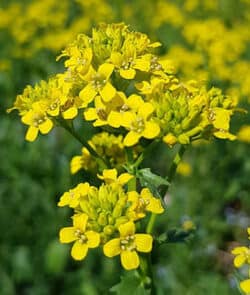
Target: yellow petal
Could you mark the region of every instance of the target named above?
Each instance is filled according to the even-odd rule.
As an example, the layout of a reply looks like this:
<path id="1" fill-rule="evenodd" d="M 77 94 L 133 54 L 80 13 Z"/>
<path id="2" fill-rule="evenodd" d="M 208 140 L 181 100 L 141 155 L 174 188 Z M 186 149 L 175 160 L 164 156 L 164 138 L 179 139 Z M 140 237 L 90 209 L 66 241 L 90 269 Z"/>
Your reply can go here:
<path id="1" fill-rule="evenodd" d="M 141 96 L 134 94 L 133 94 L 128 97 L 127 103 L 131 109 L 136 110 L 138 110 L 144 103 L 143 98 L 142 100 Z"/>
<path id="2" fill-rule="evenodd" d="M 156 214 L 160 214 L 164 212 L 164 208 L 163 208 L 160 200 L 153 197 L 153 198 L 150 199 L 150 202 L 148 206 L 146 207 L 147 211 L 148 211 L 152 212 Z"/>
<path id="3" fill-rule="evenodd" d="M 33 111 L 30 111 L 28 112 L 24 115 L 21 117 L 22 124 L 23 123 L 27 125 L 31 125 L 33 121 L 33 117 L 34 115 Z"/>
<path id="4" fill-rule="evenodd" d="M 82 156 L 76 156 L 72 158 L 70 165 L 70 170 L 71 174 L 74 174 L 78 172 L 82 167 L 81 163 L 82 161 Z"/>
<path id="5" fill-rule="evenodd" d="M 28 141 L 32 142 L 37 138 L 38 132 L 38 128 L 34 127 L 35 126 L 30 126 L 27 131 L 26 134 L 25 139 Z"/>
<path id="6" fill-rule="evenodd" d="M 135 63 L 134 68 L 139 69 L 141 71 L 143 71 L 148 72 L 150 69 L 150 61 L 142 57 L 143 58 L 137 59 L 136 58 Z"/>
<path id="7" fill-rule="evenodd" d="M 92 231 L 87 231 L 86 233 L 85 231 L 85 236 L 86 236 L 88 240 L 87 242 L 87 246 L 90 248 L 95 248 L 99 246 L 100 242 L 100 234 L 96 232 Z"/>
<path id="8" fill-rule="evenodd" d="M 121 125 L 129 129 L 130 129 L 131 125 L 134 120 L 135 122 L 137 118 L 135 113 L 133 113 L 129 111 L 128 111 L 124 113 L 123 113 Z"/>
<path id="9" fill-rule="evenodd" d="M 112 52 L 111 55 L 110 59 L 113 64 L 118 67 L 120 67 L 122 63 L 122 57 L 121 53 L 117 52 Z"/>
<path id="10" fill-rule="evenodd" d="M 109 78 L 111 75 L 114 69 L 114 65 L 107 63 L 102 64 L 99 68 L 98 71 L 98 73 L 99 73 L 103 76 L 104 76 L 106 80 L 109 79 Z"/>
<path id="11" fill-rule="evenodd" d="M 124 141 L 124 145 L 127 146 L 132 146 L 136 144 L 136 142 L 137 144 L 139 140 L 141 136 L 141 135 L 133 131 L 131 131 L 125 136 Z"/>
<path id="12" fill-rule="evenodd" d="M 75 215 L 73 218 L 73 224 L 75 228 L 79 229 L 83 232 L 85 232 L 86 227 L 87 223 L 88 217 L 87 215 L 83 213 L 84 214 Z"/>
<path id="13" fill-rule="evenodd" d="M 225 139 L 234 140 L 238 138 L 234 135 L 225 130 L 220 130 L 218 131 L 217 131 L 213 133 L 215 137 L 222 139 Z"/>
<path id="14" fill-rule="evenodd" d="M 76 229 L 73 227 L 64 227 L 66 228 L 62 228 L 59 233 L 59 238 L 61 243 L 69 243 L 76 240 L 77 238 L 75 234 Z"/>
<path id="15" fill-rule="evenodd" d="M 74 259 L 77 260 L 83 260 L 86 256 L 88 252 L 88 247 L 86 243 L 83 243 L 79 241 L 76 241 L 73 246 L 71 250 L 71 254 Z"/>
<path id="16" fill-rule="evenodd" d="M 41 131 L 42 134 L 46 134 L 50 132 L 49 131 L 53 128 L 53 122 L 49 119 L 47 119 L 47 120 L 38 126 L 40 131 Z"/>
<path id="17" fill-rule="evenodd" d="M 128 200 L 129 202 L 133 202 L 138 201 L 139 196 L 137 192 L 135 191 L 131 191 L 129 192 L 128 193 Z"/>
<path id="18" fill-rule="evenodd" d="M 157 123 L 151 122 L 145 122 L 145 128 L 142 134 L 143 137 L 150 139 L 155 138 L 160 132 L 160 128 Z"/>
<path id="19" fill-rule="evenodd" d="M 135 77 L 136 73 L 136 71 L 134 69 L 130 68 L 131 69 L 123 70 L 125 69 L 120 69 L 120 76 L 124 78 L 125 79 L 133 79 Z"/>
<path id="20" fill-rule="evenodd" d="M 94 97 L 96 96 L 97 92 L 91 85 L 92 84 L 88 84 L 85 88 L 80 91 L 79 96 L 81 100 L 82 100 L 84 105 L 88 105 L 92 100 L 93 102 Z"/>
<path id="21" fill-rule="evenodd" d="M 122 185 L 126 184 L 129 180 L 131 180 L 134 176 L 128 173 L 125 173 L 121 174 L 118 178 L 118 182 Z"/>
<path id="22" fill-rule="evenodd" d="M 152 236 L 148 234 L 135 234 L 135 238 L 136 248 L 139 252 L 144 252 L 146 253 L 151 251 L 152 250 L 152 246 L 153 240 Z"/>
<path id="23" fill-rule="evenodd" d="M 135 232 L 135 224 L 132 222 L 128 222 L 124 224 L 122 224 L 120 225 L 118 229 L 119 229 L 120 235 L 122 237 L 126 237 L 130 235 L 133 235 Z"/>
<path id="24" fill-rule="evenodd" d="M 121 254 L 121 263 L 123 267 L 127 270 L 130 270 L 138 268 L 140 263 L 138 255 L 136 251 L 122 251 Z"/>
<path id="25" fill-rule="evenodd" d="M 150 103 L 143 103 L 140 107 L 138 111 L 138 115 L 142 117 L 146 120 L 149 116 L 150 115 L 153 113 L 154 109 L 153 105 Z"/>
<path id="26" fill-rule="evenodd" d="M 107 121 L 109 125 L 115 128 L 119 128 L 121 126 L 122 116 L 120 113 L 113 111 L 111 111 L 109 115 L 108 114 L 108 118 Z"/>
<path id="27" fill-rule="evenodd" d="M 214 127 L 218 129 L 222 129 L 227 130 L 229 129 L 230 116 L 232 115 L 232 110 L 227 110 L 220 108 L 214 108 L 213 110 L 215 114 L 215 118 L 213 122 Z"/>
<path id="28" fill-rule="evenodd" d="M 72 107 L 68 109 L 62 113 L 63 118 L 66 119 L 72 119 L 76 117 L 78 113 L 78 111 L 76 107 Z"/>
<path id="29" fill-rule="evenodd" d="M 237 247 L 232 250 L 231 253 L 235 255 L 247 253 L 249 250 L 248 248 L 244 246 L 239 246 L 241 247 Z"/>
<path id="30" fill-rule="evenodd" d="M 98 118 L 97 113 L 95 108 L 91 108 L 87 109 L 85 112 L 84 110 L 84 114 L 85 120 L 89 121 L 96 120 Z"/>
<path id="31" fill-rule="evenodd" d="M 60 207 L 62 207 L 68 205 L 70 203 L 71 199 L 69 192 L 65 192 L 61 197 L 60 200 L 57 205 Z"/>
<path id="32" fill-rule="evenodd" d="M 103 250 L 104 254 L 108 257 L 112 257 L 120 254 L 121 251 L 120 246 L 120 239 L 118 238 L 114 239 L 113 239 L 108 242 L 103 246 Z"/>
<path id="33" fill-rule="evenodd" d="M 104 169 L 103 171 L 103 175 L 98 175 L 98 178 L 105 180 L 105 182 L 110 183 L 114 182 L 117 178 L 117 170 L 115 169 Z"/>
<path id="34" fill-rule="evenodd" d="M 249 294 L 250 292 L 250 279 L 246 279 L 248 280 L 245 280 L 241 282 L 240 283 L 240 287 L 243 291 L 244 292 L 247 294 Z"/>
<path id="35" fill-rule="evenodd" d="M 116 94 L 116 90 L 112 85 L 111 83 L 107 82 L 100 92 L 100 94 L 104 101 L 107 102 L 111 100 L 115 95 Z"/>
<path id="36" fill-rule="evenodd" d="M 245 256 L 240 254 L 241 255 L 237 255 L 234 259 L 234 263 L 235 267 L 239 268 L 240 267 L 246 262 L 246 258 Z"/>

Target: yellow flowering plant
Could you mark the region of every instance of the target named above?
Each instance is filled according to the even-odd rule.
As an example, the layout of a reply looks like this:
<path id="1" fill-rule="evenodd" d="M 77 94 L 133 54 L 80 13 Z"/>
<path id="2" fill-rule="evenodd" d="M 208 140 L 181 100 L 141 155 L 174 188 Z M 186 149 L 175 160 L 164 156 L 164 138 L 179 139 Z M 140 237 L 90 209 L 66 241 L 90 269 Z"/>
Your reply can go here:
<path id="1" fill-rule="evenodd" d="M 233 98 L 224 95 L 220 89 L 213 87 L 207 90 L 205 85 L 194 80 L 181 81 L 172 69 L 170 61 L 157 55 L 154 51 L 162 45 L 158 42 L 152 42 L 146 34 L 134 31 L 124 23 L 102 24 L 93 29 L 90 36 L 80 34 L 75 41 L 67 46 L 59 57 L 64 59 L 65 71 L 37 84 L 33 87 L 27 86 L 22 94 L 18 95 L 12 109 L 18 110 L 22 123 L 28 126 L 25 140 L 34 141 L 40 133 L 47 134 L 56 126 L 61 126 L 82 144 L 82 154 L 72 158 L 70 166 L 72 175 L 83 169 L 95 175 L 96 183 L 83 182 L 63 194 L 58 203 L 59 207 L 69 206 L 72 211 L 72 226 L 61 228 L 59 236 L 62 243 L 73 243 L 71 254 L 75 260 L 84 260 L 91 249 L 100 247 L 104 255 L 110 258 L 120 255 L 121 264 L 125 270 L 137 269 L 141 279 L 140 288 L 150 289 L 152 294 L 156 293 L 151 267 L 151 253 L 157 249 L 156 244 L 168 243 L 170 236 L 165 232 L 158 236 L 154 229 L 157 215 L 167 212 L 164 197 L 173 179 L 184 152 L 191 143 L 199 139 L 211 140 L 215 138 L 233 140 L 237 137 L 230 132 L 230 120 L 236 110 L 237 103 Z M 176 146 L 178 150 L 170 167 L 168 175 L 158 175 L 152 172 L 150 167 L 143 167 L 143 159 L 152 156 L 154 146 L 162 143 L 166 150 Z M 80 125 L 87 122 L 97 131 L 89 141 L 80 130 L 74 127 L 75 120 Z M 178 236 L 187 237 L 189 230 L 185 231 Z M 174 240 L 178 240 L 177 233 Z"/>

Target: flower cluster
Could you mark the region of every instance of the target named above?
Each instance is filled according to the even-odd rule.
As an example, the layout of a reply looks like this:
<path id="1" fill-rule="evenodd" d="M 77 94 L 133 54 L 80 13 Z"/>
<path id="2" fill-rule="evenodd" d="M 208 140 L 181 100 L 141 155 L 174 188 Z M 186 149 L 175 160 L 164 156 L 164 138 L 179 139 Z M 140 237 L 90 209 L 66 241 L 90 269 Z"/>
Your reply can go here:
<path id="1" fill-rule="evenodd" d="M 159 138 L 171 146 L 176 143 L 187 144 L 198 138 L 208 138 L 212 135 L 219 138 L 236 139 L 229 131 L 230 119 L 233 114 L 236 104 L 234 100 L 223 95 L 219 89 L 213 88 L 207 91 L 205 87 L 193 80 L 182 83 L 173 73 L 173 69 L 169 60 L 160 58 L 151 51 L 161 44 L 157 42 L 152 43 L 146 35 L 129 29 L 125 24 L 101 24 L 98 29 L 93 29 L 91 37 L 82 34 L 63 51 L 59 58 L 66 58 L 65 63 L 66 71 L 53 77 L 47 82 L 42 82 L 33 88 L 29 86 L 25 89 L 23 94 L 18 96 L 14 106 L 22 117 L 22 122 L 30 127 L 25 138 L 30 141 L 35 140 L 39 131 L 43 134 L 48 133 L 58 119 L 71 120 L 78 116 L 79 110 L 83 110 L 83 119 L 92 122 L 94 127 L 106 128 L 109 133 L 120 133 L 123 137 L 123 144 L 126 148 L 140 143 L 142 138 L 149 140 Z"/>
<path id="2" fill-rule="evenodd" d="M 250 248 L 245 246 L 240 246 L 238 247 L 237 247 L 232 250 L 232 254 L 235 255 L 234 262 L 235 267 L 239 268 L 246 264 L 249 266 L 250 266 Z M 250 267 L 248 272 L 249 274 L 249 278 L 240 282 L 240 287 L 244 293 L 249 294 L 250 294 Z M 248 230 L 249 238 L 250 240 L 250 228 L 248 228 Z"/>
<path id="3" fill-rule="evenodd" d="M 124 268 L 128 270 L 137 268 L 139 265 L 139 257 L 137 252 L 151 252 L 153 239 L 151 235 L 143 233 L 136 233 L 136 222 L 145 217 L 148 211 L 157 214 L 163 213 L 164 210 L 159 199 L 155 198 L 147 188 L 143 188 L 140 193 L 133 191 L 127 191 L 126 185 L 134 176 L 124 173 L 119 176 L 116 169 L 109 170 L 104 170 L 102 175 L 97 175 L 103 182 L 99 188 L 92 186 L 87 182 L 81 183 L 61 196 L 58 206 L 68 206 L 74 210 L 73 221 L 73 226 L 62 228 L 60 232 L 60 242 L 65 243 L 74 242 L 71 252 L 72 257 L 77 260 L 81 260 L 85 258 L 89 248 L 95 248 L 102 245 L 104 254 L 108 257 L 112 257 L 117 255 L 121 255 L 121 262 Z"/>

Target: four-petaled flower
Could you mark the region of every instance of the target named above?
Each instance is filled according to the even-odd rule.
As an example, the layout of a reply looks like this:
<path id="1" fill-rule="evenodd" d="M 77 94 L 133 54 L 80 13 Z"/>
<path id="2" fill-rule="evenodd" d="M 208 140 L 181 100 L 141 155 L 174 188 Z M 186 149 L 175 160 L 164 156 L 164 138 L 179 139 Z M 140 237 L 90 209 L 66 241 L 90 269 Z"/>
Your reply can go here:
<path id="1" fill-rule="evenodd" d="M 32 105 L 32 109 L 29 110 L 21 119 L 24 124 L 29 125 L 29 127 L 27 131 L 25 139 L 32 142 L 33 141 L 37 138 L 39 131 L 43 134 L 46 134 L 50 132 L 50 131 L 53 127 L 53 123 L 51 119 L 47 116 L 45 111 L 39 103 L 35 103 Z"/>
<path id="2" fill-rule="evenodd" d="M 73 227 L 66 227 L 61 229 L 59 234 L 61 243 L 67 243 L 74 242 L 73 247 L 72 245 L 71 253 L 72 257 L 76 260 L 82 260 L 86 257 L 89 248 L 95 248 L 99 246 L 100 242 L 100 234 L 91 230 L 86 230 L 87 222 L 89 217 L 85 214 L 81 214 L 73 217 Z"/>
<path id="3" fill-rule="evenodd" d="M 134 220 L 136 220 L 142 218 L 146 216 L 146 211 L 153 212 L 151 213 L 159 214 L 163 213 L 164 209 L 162 206 L 160 199 L 158 199 L 154 197 L 153 196 L 148 188 L 143 188 L 140 194 L 139 195 L 136 191 L 132 191 L 128 193 L 128 201 L 131 202 L 131 206 L 128 211 L 129 216 Z"/>
<path id="4" fill-rule="evenodd" d="M 116 92 L 116 90 L 109 81 L 109 79 L 112 73 L 113 73 L 114 67 L 113 65 L 108 63 L 103 63 L 105 64 L 100 65 L 97 71 L 97 73 L 91 66 L 89 70 L 89 71 L 83 78 L 88 84 L 80 91 L 79 95 L 83 103 L 83 106 L 87 106 L 96 96 L 99 93 L 102 98 L 105 102 L 109 101 L 115 96 Z"/>
<path id="5" fill-rule="evenodd" d="M 138 268 L 140 263 L 139 257 L 136 251 L 146 253 L 152 251 L 152 245 L 153 239 L 151 235 L 147 234 L 135 234 L 135 224 L 132 222 L 128 222 L 119 226 L 120 237 L 111 240 L 106 243 L 103 248 L 104 254 L 108 257 L 112 257 L 120 255 L 121 259 L 121 264 L 126 270 L 130 270 Z"/>

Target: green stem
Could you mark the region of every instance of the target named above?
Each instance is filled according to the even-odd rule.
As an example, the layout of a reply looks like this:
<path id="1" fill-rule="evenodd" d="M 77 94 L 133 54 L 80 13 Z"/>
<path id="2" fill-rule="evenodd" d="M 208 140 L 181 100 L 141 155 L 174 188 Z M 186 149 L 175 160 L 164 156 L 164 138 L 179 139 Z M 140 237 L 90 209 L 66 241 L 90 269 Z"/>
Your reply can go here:
<path id="1" fill-rule="evenodd" d="M 165 188 L 163 192 L 162 190 L 162 196 L 163 198 L 166 194 L 173 179 L 176 173 L 176 171 L 177 167 L 181 160 L 185 151 L 185 146 L 181 145 L 180 148 L 176 154 L 171 165 L 169 170 L 168 177 L 169 185 L 165 186 Z M 152 213 L 148 222 L 146 230 L 147 233 L 150 234 L 154 231 L 153 230 L 156 218 L 156 214 Z"/>
<path id="2" fill-rule="evenodd" d="M 60 120 L 59 125 L 69 132 L 74 138 L 80 142 L 83 146 L 87 148 L 90 154 L 95 158 L 101 169 L 101 170 L 109 168 L 108 167 L 108 166 L 104 159 L 89 145 L 89 143 L 76 132 L 73 126 L 73 124 L 69 124 L 65 121 L 64 120 Z"/>
<path id="3" fill-rule="evenodd" d="M 133 167 L 133 150 L 130 148 L 125 148 L 126 156 L 126 160 L 128 168 L 129 167 Z M 128 183 L 128 191 L 136 191 L 137 182 L 136 181 L 136 176 L 134 176 Z M 135 174 L 135 171 L 130 171 L 134 174 Z"/>

